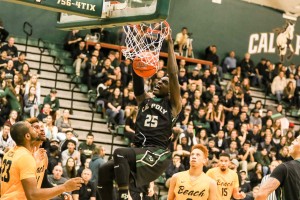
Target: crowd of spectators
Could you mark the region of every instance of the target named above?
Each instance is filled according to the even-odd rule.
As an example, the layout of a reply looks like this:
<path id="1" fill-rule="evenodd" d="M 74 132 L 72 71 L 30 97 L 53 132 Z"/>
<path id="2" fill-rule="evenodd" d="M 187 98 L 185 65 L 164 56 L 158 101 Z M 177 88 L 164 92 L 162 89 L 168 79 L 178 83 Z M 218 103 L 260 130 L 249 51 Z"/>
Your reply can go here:
<path id="1" fill-rule="evenodd" d="M 189 168 L 189 153 L 192 146 L 199 143 L 207 146 L 209 153 L 209 158 L 207 169 L 217 164 L 220 153 L 225 152 L 230 155 L 232 164 L 230 168 L 240 174 L 241 189 L 245 192 L 251 192 L 272 169 L 272 164 L 290 160 L 287 147 L 295 137 L 299 135 L 299 131 L 294 129 L 294 124 L 288 121 L 284 111 L 294 107 L 299 109 L 300 67 L 292 63 L 288 66 L 262 58 L 260 62 L 256 64 L 251 60 L 250 54 L 246 53 L 241 61 L 237 59 L 233 50 L 229 51 L 229 55 L 222 60 L 217 54 L 217 45 L 209 45 L 205 51 L 205 59 L 213 63 L 212 67 L 199 64 L 195 65 L 188 63 L 183 59 L 179 61 L 178 77 L 180 85 L 182 98 L 182 110 L 173 129 L 175 137 L 170 145 L 170 149 L 173 153 L 173 161 L 168 168 L 165 174 L 166 181 L 175 173 Z M 36 117 L 44 123 L 44 130 L 49 142 L 48 152 L 49 156 L 48 174 L 52 181 L 79 176 L 83 173 L 93 181 L 97 180 L 97 169 L 104 161 L 105 150 L 101 147 L 97 147 L 93 144 L 94 134 L 87 134 L 86 142 L 79 143 L 69 118 L 69 110 L 64 110 L 60 113 L 60 106 L 55 87 L 41 102 L 41 85 L 36 74 L 30 72 L 30 67 L 26 61 L 26 55 L 18 50 L 14 44 L 14 38 L 9 36 L 7 44 L 3 44 L 0 50 L 0 80 L 2 84 L 2 89 L 0 93 L 0 125 L 2 129 L 0 136 L 0 157 L 15 145 L 9 134 L 10 126 L 19 120 L 23 120 L 29 117 Z M 132 80 L 132 62 L 128 59 L 121 61 L 119 52 L 114 51 L 104 52 L 99 42 L 89 49 L 85 47 L 86 43 L 78 31 L 72 31 L 68 34 L 65 46 L 66 50 L 70 51 L 74 62 L 75 75 L 88 85 L 89 93 L 95 92 L 97 96 L 95 103 L 96 108 L 106 116 L 108 124 L 113 128 L 120 125 L 124 125 L 124 134 L 131 146 L 134 136 L 134 130 L 137 112 L 137 104 L 133 91 Z M 273 94 L 276 98 L 277 106 L 273 109 L 265 109 L 261 100 L 254 102 L 251 94 L 250 87 L 262 87 L 267 94 Z M 164 59 L 158 62 L 162 68 L 152 77 L 145 80 L 145 88 L 150 93 L 160 78 L 166 75 Z M 185 47 L 184 41 L 189 38 L 186 27 L 176 38 L 176 42 L 179 46 L 180 55 Z M 225 80 L 225 74 L 230 74 L 232 80 Z"/>

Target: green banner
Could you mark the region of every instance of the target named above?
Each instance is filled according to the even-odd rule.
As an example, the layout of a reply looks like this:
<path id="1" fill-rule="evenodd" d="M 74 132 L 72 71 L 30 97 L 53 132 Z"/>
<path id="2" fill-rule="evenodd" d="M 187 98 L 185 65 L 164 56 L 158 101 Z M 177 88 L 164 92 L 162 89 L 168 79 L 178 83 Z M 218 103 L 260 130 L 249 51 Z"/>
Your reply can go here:
<path id="1" fill-rule="evenodd" d="M 96 18 L 100 18 L 102 13 L 103 1 L 104 0 L 4 0 L 13 3 L 21 4 L 34 7 L 40 8 L 57 12 L 62 12 L 72 14 L 74 14 L 87 17 Z"/>

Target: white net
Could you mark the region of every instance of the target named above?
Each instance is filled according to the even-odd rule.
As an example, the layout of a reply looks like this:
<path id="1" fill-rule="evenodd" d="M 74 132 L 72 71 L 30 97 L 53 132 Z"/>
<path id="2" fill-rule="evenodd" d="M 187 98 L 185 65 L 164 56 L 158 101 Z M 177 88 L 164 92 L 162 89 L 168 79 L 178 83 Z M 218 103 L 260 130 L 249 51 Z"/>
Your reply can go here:
<path id="1" fill-rule="evenodd" d="M 169 35 L 170 29 L 168 23 L 165 21 L 157 23 L 151 24 L 144 24 L 144 23 L 137 25 L 128 25 L 123 27 L 126 37 L 125 41 L 126 45 L 126 49 L 122 50 L 124 57 L 131 59 L 140 58 L 142 62 L 148 65 L 156 66 L 158 65 L 159 55 L 164 39 Z M 152 53 L 146 53 L 150 51 Z"/>

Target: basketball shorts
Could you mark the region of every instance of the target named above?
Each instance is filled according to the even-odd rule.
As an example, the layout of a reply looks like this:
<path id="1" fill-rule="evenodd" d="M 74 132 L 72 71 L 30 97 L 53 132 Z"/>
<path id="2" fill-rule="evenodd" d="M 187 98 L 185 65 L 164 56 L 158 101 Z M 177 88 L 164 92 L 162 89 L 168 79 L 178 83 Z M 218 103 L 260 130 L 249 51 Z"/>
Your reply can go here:
<path id="1" fill-rule="evenodd" d="M 163 174 L 171 161 L 171 152 L 167 150 L 156 147 L 146 147 L 142 148 L 133 148 L 134 153 L 135 151 L 136 159 L 136 173 L 132 174 L 135 180 L 135 183 L 137 187 L 139 187 L 148 184 L 152 181 L 156 180 L 161 174 Z"/>

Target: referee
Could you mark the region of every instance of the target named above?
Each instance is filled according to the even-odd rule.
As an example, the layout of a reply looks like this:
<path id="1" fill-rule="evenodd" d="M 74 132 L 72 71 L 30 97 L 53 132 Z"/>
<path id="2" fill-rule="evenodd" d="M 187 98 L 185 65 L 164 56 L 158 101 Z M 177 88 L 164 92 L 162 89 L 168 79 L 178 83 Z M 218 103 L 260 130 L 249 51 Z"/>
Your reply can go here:
<path id="1" fill-rule="evenodd" d="M 256 200 L 266 200 L 269 195 L 279 187 L 280 187 L 281 191 L 277 198 L 277 199 L 282 200 L 300 200 L 300 136 L 298 136 L 292 143 L 289 147 L 289 151 L 290 155 L 294 158 L 294 160 L 280 164 L 271 174 L 269 179 L 260 187 Z"/>

